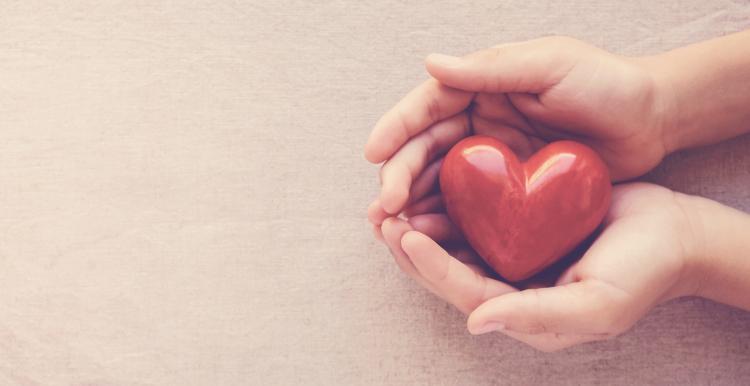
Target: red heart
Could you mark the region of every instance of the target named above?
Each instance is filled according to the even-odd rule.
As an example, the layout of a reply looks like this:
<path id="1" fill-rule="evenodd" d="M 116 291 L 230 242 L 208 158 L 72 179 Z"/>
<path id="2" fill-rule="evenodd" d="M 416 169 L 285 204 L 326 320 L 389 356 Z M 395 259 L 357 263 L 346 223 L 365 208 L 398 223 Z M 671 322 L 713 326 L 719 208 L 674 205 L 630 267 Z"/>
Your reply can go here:
<path id="1" fill-rule="evenodd" d="M 572 141 L 559 141 L 547 145 L 522 164 L 506 145 L 494 138 L 485 136 L 473 136 L 462 140 L 449 151 L 440 170 L 440 184 L 448 214 L 461 230 L 469 243 L 495 271 L 509 281 L 520 281 L 535 274 L 570 252 L 598 226 L 610 206 L 611 186 L 607 167 L 594 151 L 583 145 Z"/>

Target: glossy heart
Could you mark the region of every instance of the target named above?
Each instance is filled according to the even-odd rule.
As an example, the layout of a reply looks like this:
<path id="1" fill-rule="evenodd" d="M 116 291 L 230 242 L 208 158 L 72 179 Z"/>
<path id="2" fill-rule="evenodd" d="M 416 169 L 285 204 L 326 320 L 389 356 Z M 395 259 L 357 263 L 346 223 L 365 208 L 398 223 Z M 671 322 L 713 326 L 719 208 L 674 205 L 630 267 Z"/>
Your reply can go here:
<path id="1" fill-rule="evenodd" d="M 508 147 L 495 138 L 484 136 L 473 136 L 460 141 L 447 154 L 440 171 L 440 184 L 448 214 L 461 230 L 469 243 L 494 270 L 509 281 L 518 281 L 528 278 L 567 254 L 596 229 L 610 206 L 611 186 L 607 167 L 594 151 L 583 145 L 572 141 L 560 141 L 546 145 L 523 164 Z"/>

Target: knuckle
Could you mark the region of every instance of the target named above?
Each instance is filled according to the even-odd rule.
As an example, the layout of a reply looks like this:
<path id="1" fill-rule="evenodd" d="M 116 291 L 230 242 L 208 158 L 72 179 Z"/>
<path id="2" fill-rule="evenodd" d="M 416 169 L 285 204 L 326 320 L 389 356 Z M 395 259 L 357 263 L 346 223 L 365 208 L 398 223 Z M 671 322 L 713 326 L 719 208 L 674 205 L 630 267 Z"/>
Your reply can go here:
<path id="1" fill-rule="evenodd" d="M 390 177 L 392 180 L 394 175 L 398 178 L 404 171 L 405 165 L 401 162 L 395 159 L 390 159 L 384 163 L 380 170 L 381 183 L 385 177 Z"/>
<path id="2" fill-rule="evenodd" d="M 431 122 L 438 122 L 441 117 L 441 108 L 435 91 L 431 91 L 428 96 L 426 106 L 428 118 L 429 118 Z"/>
<path id="3" fill-rule="evenodd" d="M 393 227 L 397 225 L 399 220 L 397 218 L 393 217 L 389 217 L 385 219 L 384 219 L 382 223 L 381 228 L 384 232 L 389 233 Z"/>
<path id="4" fill-rule="evenodd" d="M 451 275 L 451 264 L 445 264 L 443 269 L 440 270 L 437 274 L 435 278 L 435 282 L 442 283 L 448 280 L 448 279 Z"/>
<path id="5" fill-rule="evenodd" d="M 427 130 L 421 134 L 424 136 L 420 142 L 422 147 L 421 152 L 422 157 L 420 161 L 423 165 L 430 161 L 435 155 L 437 139 L 433 130 Z"/>
<path id="6" fill-rule="evenodd" d="M 410 128 L 409 114 L 404 111 L 403 108 L 397 108 L 395 111 L 395 119 L 398 124 L 399 129 L 398 132 L 402 139 L 403 143 L 410 138 L 410 133 L 409 126 Z"/>

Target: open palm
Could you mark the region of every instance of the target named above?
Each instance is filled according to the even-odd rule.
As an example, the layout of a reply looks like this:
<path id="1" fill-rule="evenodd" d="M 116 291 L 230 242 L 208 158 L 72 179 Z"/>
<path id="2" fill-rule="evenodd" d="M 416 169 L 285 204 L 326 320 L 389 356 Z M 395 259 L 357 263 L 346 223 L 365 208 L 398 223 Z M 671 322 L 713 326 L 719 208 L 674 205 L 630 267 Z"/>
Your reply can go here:
<path id="1" fill-rule="evenodd" d="M 575 263 L 556 280 L 556 287 L 519 289 L 498 280 L 484 269 L 482 263 L 465 243 L 444 214 L 415 214 L 409 222 L 393 217 L 386 219 L 382 226 L 383 237 L 400 267 L 423 286 L 469 315 L 468 328 L 474 334 L 498 331 L 545 351 L 553 351 L 584 342 L 604 339 L 624 332 L 655 305 L 678 296 L 690 294 L 696 288 L 686 288 L 684 276 L 693 250 L 690 223 L 681 204 L 682 196 L 659 186 L 642 183 L 618 185 L 613 192 L 613 203 L 604 221 L 604 229 L 580 260 Z M 447 251 L 442 245 L 451 245 Z"/>

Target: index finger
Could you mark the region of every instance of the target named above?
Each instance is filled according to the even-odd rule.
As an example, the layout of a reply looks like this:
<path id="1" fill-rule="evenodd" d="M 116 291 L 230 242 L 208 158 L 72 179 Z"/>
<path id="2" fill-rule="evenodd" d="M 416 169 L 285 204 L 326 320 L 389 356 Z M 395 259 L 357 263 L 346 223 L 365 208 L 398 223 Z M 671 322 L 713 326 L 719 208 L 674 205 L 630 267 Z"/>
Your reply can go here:
<path id="1" fill-rule="evenodd" d="M 450 88 L 433 79 L 429 79 L 408 94 L 390 110 L 384 114 L 376 124 L 371 133 L 365 147 L 365 156 L 371 163 L 379 163 L 385 161 L 412 137 L 426 129 L 435 123 L 459 113 L 468 107 L 475 93 Z"/>

